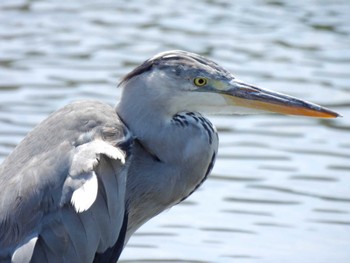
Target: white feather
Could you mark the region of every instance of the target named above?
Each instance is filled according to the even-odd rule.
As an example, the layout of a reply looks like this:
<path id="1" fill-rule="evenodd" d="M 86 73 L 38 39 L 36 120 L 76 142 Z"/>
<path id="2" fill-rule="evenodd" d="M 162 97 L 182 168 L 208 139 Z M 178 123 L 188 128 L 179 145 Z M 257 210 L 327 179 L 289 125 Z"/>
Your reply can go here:
<path id="1" fill-rule="evenodd" d="M 95 201 L 97 196 L 98 188 L 98 181 L 95 172 L 92 172 L 90 178 L 87 179 L 83 185 L 74 191 L 72 195 L 71 202 L 77 212 L 80 213 L 85 211 L 89 209 Z"/>
<path id="2" fill-rule="evenodd" d="M 30 262 L 32 257 L 36 242 L 37 242 L 38 236 L 34 236 L 25 243 L 18 247 L 14 252 L 12 256 L 11 261 L 13 263 L 25 263 Z"/>
<path id="3" fill-rule="evenodd" d="M 81 173 L 83 171 L 87 172 L 93 170 L 98 163 L 98 159 L 100 154 L 105 155 L 112 159 L 119 160 L 124 164 L 125 162 L 125 156 L 124 152 L 120 149 L 109 144 L 101 140 L 94 140 L 94 141 L 81 145 L 76 148 L 76 152 L 73 157 L 72 164 L 70 170 L 70 176 L 74 176 Z"/>
<path id="4" fill-rule="evenodd" d="M 125 154 L 120 148 L 114 147 L 112 145 L 105 143 L 104 142 L 103 149 L 101 149 L 101 154 L 104 154 L 113 159 L 117 160 L 119 159 L 123 165 L 125 162 Z"/>
<path id="5" fill-rule="evenodd" d="M 70 167 L 69 174 L 64 184 L 61 200 L 61 206 L 70 201 L 78 213 L 84 212 L 92 206 L 96 199 L 98 191 L 98 183 L 97 176 L 94 171 L 95 167 L 98 165 L 101 154 L 115 160 L 120 160 L 123 165 L 125 162 L 125 154 L 121 149 L 99 139 L 80 145 L 76 148 L 72 159 L 72 163 Z"/>

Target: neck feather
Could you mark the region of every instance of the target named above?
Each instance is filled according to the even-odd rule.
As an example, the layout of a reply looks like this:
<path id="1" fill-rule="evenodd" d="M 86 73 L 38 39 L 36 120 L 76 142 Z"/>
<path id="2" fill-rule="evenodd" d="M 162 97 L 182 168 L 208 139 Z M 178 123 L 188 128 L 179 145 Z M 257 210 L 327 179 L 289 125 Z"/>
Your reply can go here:
<path id="1" fill-rule="evenodd" d="M 218 139 L 215 131 L 201 115 L 192 116 L 184 114 L 182 117 L 192 121 L 187 125 L 181 125 L 181 116 L 171 112 L 169 108 L 170 102 L 153 94 L 147 88 L 141 89 L 136 85 L 131 85 L 123 89 L 137 89 L 124 91 L 121 102 L 116 107 L 117 112 L 133 134 L 143 145 L 136 144 L 133 150 L 132 158 L 128 173 L 126 197 L 129 207 L 129 223 L 127 236 L 131 235 L 139 226 L 149 219 L 182 200 L 195 190 L 209 173 L 215 159 L 218 143 Z M 130 96 L 137 93 L 137 97 Z M 153 156 L 157 156 L 159 160 Z"/>

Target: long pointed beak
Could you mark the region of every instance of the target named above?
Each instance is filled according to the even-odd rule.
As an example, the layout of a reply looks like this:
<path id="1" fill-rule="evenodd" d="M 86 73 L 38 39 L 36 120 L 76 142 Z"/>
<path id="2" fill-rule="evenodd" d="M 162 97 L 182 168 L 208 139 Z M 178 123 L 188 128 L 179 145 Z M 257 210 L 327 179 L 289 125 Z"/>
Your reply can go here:
<path id="1" fill-rule="evenodd" d="M 267 90 L 256 87 L 239 81 L 233 78 L 230 83 L 228 89 L 222 90 L 219 92 L 232 104 L 237 106 L 256 109 L 266 111 L 290 115 L 297 115 L 324 118 L 335 118 L 340 116 L 339 114 L 324 107 L 290 96 Z"/>

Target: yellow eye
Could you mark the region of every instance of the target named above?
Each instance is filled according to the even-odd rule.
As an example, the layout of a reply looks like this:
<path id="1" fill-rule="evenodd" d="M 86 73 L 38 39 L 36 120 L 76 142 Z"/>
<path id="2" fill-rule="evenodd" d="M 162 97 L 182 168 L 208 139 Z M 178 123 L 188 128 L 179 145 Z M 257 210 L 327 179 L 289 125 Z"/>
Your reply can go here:
<path id="1" fill-rule="evenodd" d="M 199 87 L 201 87 L 207 84 L 208 80 L 206 78 L 200 77 L 198 77 L 194 79 L 194 84 Z"/>

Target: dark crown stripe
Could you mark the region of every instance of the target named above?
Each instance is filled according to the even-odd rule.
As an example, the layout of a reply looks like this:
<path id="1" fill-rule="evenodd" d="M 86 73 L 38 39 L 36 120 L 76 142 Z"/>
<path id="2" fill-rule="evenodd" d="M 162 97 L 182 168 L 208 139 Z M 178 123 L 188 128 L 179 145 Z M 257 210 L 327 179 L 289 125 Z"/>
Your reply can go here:
<path id="1" fill-rule="evenodd" d="M 170 67 L 182 65 L 186 65 L 189 67 L 195 67 L 196 63 L 202 64 L 204 66 L 208 66 L 214 69 L 222 74 L 229 74 L 229 72 L 222 68 L 216 63 L 210 60 L 196 54 L 189 53 L 184 51 L 177 50 L 175 51 L 165 52 L 160 54 L 157 56 L 147 60 L 133 70 L 129 73 L 123 78 L 118 86 L 119 86 L 133 78 L 146 72 L 152 69 L 153 66 L 166 67 Z"/>
<path id="2" fill-rule="evenodd" d="M 123 78 L 118 86 L 119 86 L 128 81 L 134 77 L 150 70 L 154 64 L 155 63 L 151 60 L 146 60 L 144 63 L 137 67 L 129 73 Z"/>

